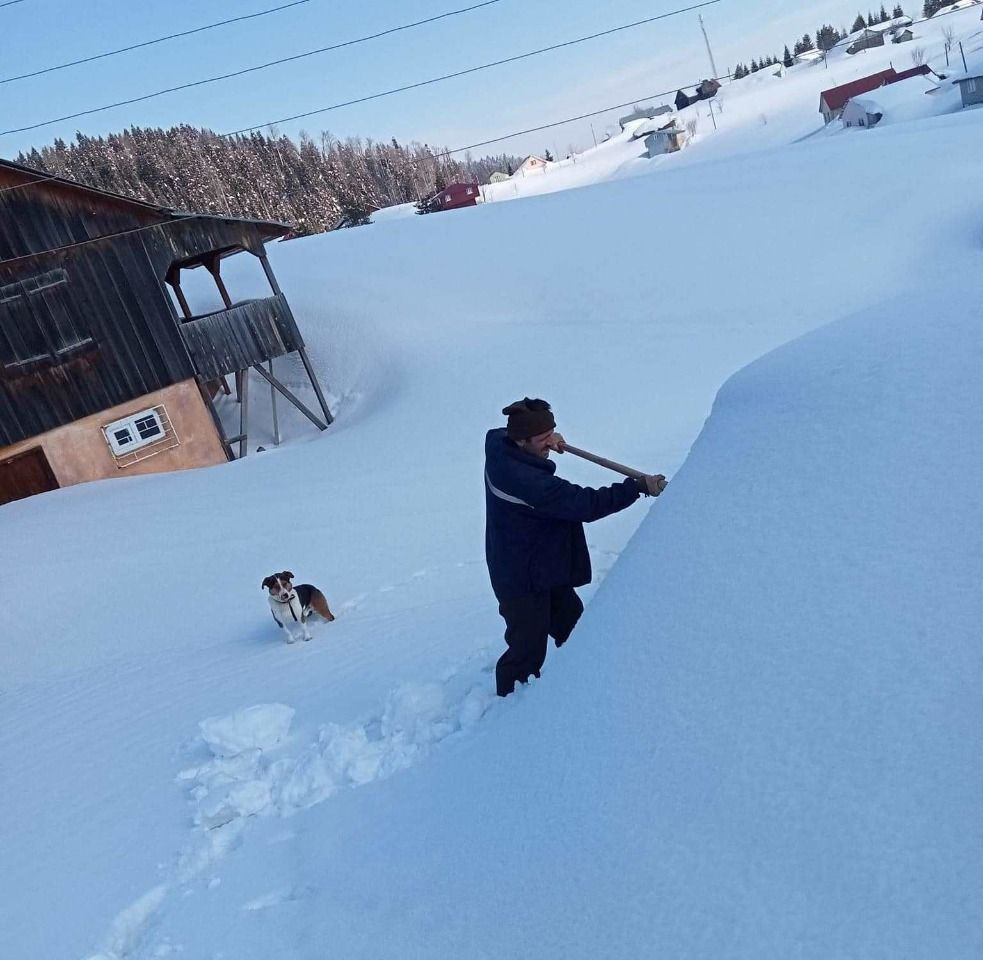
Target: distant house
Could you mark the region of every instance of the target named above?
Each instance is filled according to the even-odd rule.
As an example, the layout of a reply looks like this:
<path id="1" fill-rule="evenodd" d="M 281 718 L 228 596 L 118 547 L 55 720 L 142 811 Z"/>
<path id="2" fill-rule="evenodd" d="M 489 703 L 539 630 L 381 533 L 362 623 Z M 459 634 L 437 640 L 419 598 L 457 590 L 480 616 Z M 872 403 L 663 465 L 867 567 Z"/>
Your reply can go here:
<path id="1" fill-rule="evenodd" d="M 794 56 L 795 61 L 799 63 L 812 63 L 817 62 L 823 59 L 823 52 L 815 49 L 810 49 Z"/>
<path id="2" fill-rule="evenodd" d="M 675 105 L 677 110 L 681 110 L 695 102 L 709 99 L 716 95 L 720 88 L 720 83 L 715 79 L 705 79 L 695 86 L 694 94 L 690 96 L 686 95 L 682 90 L 678 90 L 675 100 Z"/>
<path id="3" fill-rule="evenodd" d="M 846 103 L 852 98 L 857 97 L 876 89 L 916 75 L 928 75 L 931 71 L 927 65 L 922 65 L 900 72 L 890 68 L 842 85 L 821 92 L 819 108 L 826 124 L 839 117 Z"/>
<path id="4" fill-rule="evenodd" d="M 874 101 L 866 98 L 856 98 L 847 102 L 841 113 L 841 119 L 845 127 L 873 127 L 882 119 L 883 115 Z"/>
<path id="5" fill-rule="evenodd" d="M 865 29 L 856 40 L 855 40 L 846 48 L 846 52 L 851 55 L 870 48 L 883 46 L 885 41 L 884 32 L 870 29 Z"/>
<path id="6" fill-rule="evenodd" d="M 510 179 L 510 175 L 500 171 L 495 171 L 489 178 L 489 182 L 493 184 L 507 181 Z"/>
<path id="7" fill-rule="evenodd" d="M 892 43 L 897 44 L 913 40 L 913 33 L 911 29 L 905 29 L 895 33 L 892 38 Z"/>
<path id="8" fill-rule="evenodd" d="M 643 139 L 651 134 L 676 127 L 676 121 L 674 117 L 667 122 L 663 122 L 664 118 L 660 117 L 642 122 L 632 129 L 630 136 L 631 140 Z"/>
<path id="9" fill-rule="evenodd" d="M 478 184 L 452 183 L 419 203 L 418 208 L 421 213 L 439 212 L 476 205 L 480 196 L 480 190 Z"/>
<path id="10" fill-rule="evenodd" d="M 983 103 L 983 72 L 976 71 L 951 81 L 959 86 L 962 100 L 962 107 Z"/>
<path id="11" fill-rule="evenodd" d="M 631 113 L 620 118 L 619 123 L 621 130 L 624 131 L 627 125 L 635 121 L 642 120 L 650 120 L 656 117 L 672 112 L 672 107 L 667 104 L 656 107 L 652 106 L 644 107 L 635 107 Z"/>
<path id="12" fill-rule="evenodd" d="M 531 155 L 526 157 L 516 170 L 514 176 L 525 175 L 531 173 L 544 173 L 549 163 L 546 159 L 537 155 Z"/>
<path id="13" fill-rule="evenodd" d="M 645 137 L 646 155 L 650 158 L 680 150 L 685 142 L 686 136 L 685 132 L 676 126 L 675 121 L 660 129 L 649 132 Z"/>

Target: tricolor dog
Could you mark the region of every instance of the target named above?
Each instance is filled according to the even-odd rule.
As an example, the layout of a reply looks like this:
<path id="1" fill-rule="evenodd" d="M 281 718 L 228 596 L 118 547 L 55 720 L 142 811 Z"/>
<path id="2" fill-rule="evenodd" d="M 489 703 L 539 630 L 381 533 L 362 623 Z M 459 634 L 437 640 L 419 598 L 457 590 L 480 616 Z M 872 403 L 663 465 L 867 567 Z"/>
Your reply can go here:
<path id="1" fill-rule="evenodd" d="M 309 584 L 299 584 L 294 586 L 292 582 L 294 574 L 288 570 L 266 577 L 262 582 L 262 588 L 268 590 L 270 606 L 275 622 L 287 632 L 287 643 L 293 643 L 298 639 L 297 630 L 305 641 L 313 639 L 306 623 L 314 613 L 329 622 L 335 619 L 330 610 L 324 594 L 317 588 Z"/>

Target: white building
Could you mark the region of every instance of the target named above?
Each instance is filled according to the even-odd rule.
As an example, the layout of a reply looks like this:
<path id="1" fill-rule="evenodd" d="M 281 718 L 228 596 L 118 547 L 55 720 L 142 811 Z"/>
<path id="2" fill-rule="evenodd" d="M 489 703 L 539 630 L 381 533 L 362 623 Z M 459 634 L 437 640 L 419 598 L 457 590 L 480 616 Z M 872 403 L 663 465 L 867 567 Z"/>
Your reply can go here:
<path id="1" fill-rule="evenodd" d="M 549 161 L 537 155 L 529 155 L 515 171 L 514 176 L 524 176 L 531 173 L 544 173 L 549 165 Z"/>

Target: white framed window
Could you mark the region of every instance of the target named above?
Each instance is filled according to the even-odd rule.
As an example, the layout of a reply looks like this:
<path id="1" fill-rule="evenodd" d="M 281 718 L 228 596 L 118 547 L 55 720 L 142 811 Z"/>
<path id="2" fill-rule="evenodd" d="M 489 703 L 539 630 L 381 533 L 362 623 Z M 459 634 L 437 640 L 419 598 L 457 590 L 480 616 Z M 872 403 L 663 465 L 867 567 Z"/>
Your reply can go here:
<path id="1" fill-rule="evenodd" d="M 966 81 L 966 89 L 968 93 L 975 93 L 977 90 L 977 79 L 973 78 Z"/>
<path id="2" fill-rule="evenodd" d="M 164 439 L 168 436 L 168 425 L 165 421 L 166 415 L 162 416 L 163 407 L 150 408 L 117 420 L 103 427 L 103 432 L 113 454 L 118 458 Z"/>

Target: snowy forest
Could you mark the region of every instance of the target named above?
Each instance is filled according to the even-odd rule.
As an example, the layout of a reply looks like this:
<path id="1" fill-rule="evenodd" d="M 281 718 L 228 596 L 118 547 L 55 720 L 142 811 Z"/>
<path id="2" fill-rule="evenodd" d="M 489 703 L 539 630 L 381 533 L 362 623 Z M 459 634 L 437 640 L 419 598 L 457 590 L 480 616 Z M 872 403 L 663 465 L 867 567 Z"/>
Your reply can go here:
<path id="1" fill-rule="evenodd" d="M 183 125 L 168 129 L 135 127 L 106 137 L 89 137 L 79 132 L 71 144 L 57 138 L 52 145 L 18 155 L 17 162 L 105 190 L 138 197 L 146 201 L 178 209 L 282 221 L 293 225 L 297 234 L 319 233 L 336 227 L 363 223 L 373 210 L 398 203 L 416 201 L 456 180 L 485 183 L 495 170 L 513 170 L 522 160 L 505 154 L 476 160 L 466 154 L 460 159 L 418 143 L 402 145 L 394 139 L 387 143 L 351 138 L 341 141 L 324 132 L 317 141 L 302 133 L 299 145 L 287 136 L 254 132 L 247 136 L 223 137 L 210 130 Z"/>

